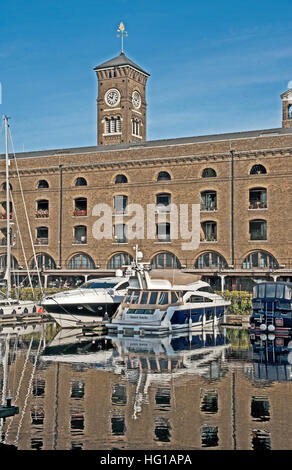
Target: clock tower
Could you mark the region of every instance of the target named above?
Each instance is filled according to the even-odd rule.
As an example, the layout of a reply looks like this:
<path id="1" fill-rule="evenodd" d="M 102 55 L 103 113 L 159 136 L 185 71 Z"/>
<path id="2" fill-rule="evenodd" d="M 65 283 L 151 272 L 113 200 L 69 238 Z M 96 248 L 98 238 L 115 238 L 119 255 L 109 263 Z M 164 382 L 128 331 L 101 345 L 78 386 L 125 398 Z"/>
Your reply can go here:
<path id="1" fill-rule="evenodd" d="M 120 55 L 94 68 L 97 75 L 98 83 L 97 112 L 97 141 L 98 145 L 112 145 L 124 143 L 146 141 L 146 84 L 149 74 L 127 57 L 122 50 Z"/>
<path id="2" fill-rule="evenodd" d="M 289 88 L 286 92 L 281 95 L 282 103 L 282 127 L 292 127 L 292 81 L 288 84 Z"/>

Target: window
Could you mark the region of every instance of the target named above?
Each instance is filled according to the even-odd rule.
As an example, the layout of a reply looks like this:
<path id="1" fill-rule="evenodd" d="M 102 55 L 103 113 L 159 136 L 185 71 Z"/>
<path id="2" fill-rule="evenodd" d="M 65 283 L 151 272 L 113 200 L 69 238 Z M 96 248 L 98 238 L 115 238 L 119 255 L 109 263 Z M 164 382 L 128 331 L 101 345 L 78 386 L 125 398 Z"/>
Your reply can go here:
<path id="1" fill-rule="evenodd" d="M 116 176 L 115 180 L 115 184 L 120 184 L 127 183 L 128 181 L 126 176 L 122 174 L 120 174 Z"/>
<path id="2" fill-rule="evenodd" d="M 120 134 L 121 132 L 121 119 L 118 115 L 118 117 L 105 118 L 105 134 Z"/>
<path id="3" fill-rule="evenodd" d="M 251 169 L 250 172 L 251 175 L 260 174 L 265 174 L 267 173 L 266 169 L 263 165 L 259 164 L 254 165 Z"/>
<path id="4" fill-rule="evenodd" d="M 1 270 L 5 270 L 7 265 L 7 255 L 5 254 L 1 255 L 0 256 L 0 268 Z M 11 268 L 14 269 L 18 269 L 19 267 L 18 261 L 16 259 L 12 254 L 11 256 Z"/>
<path id="5" fill-rule="evenodd" d="M 217 195 L 216 191 L 205 191 L 201 193 L 201 210 L 204 211 L 213 211 L 217 209 Z"/>
<path id="6" fill-rule="evenodd" d="M 36 232 L 36 244 L 39 245 L 47 245 L 48 243 L 48 227 L 37 227 Z"/>
<path id="7" fill-rule="evenodd" d="M 36 212 L 35 216 L 38 218 L 45 218 L 49 217 L 49 201 L 47 200 L 39 200 L 38 202 L 37 200 L 37 205 Z"/>
<path id="8" fill-rule="evenodd" d="M 140 121 L 136 119 L 133 118 L 132 121 L 132 134 L 135 136 L 139 136 L 140 134 Z"/>
<path id="9" fill-rule="evenodd" d="M 163 252 L 158 254 L 152 259 L 151 263 L 151 267 L 154 269 L 160 269 L 169 268 L 180 269 L 181 265 L 179 260 L 174 254 L 167 252 Z"/>
<path id="10" fill-rule="evenodd" d="M 111 258 L 107 264 L 107 269 L 116 269 L 120 268 L 124 266 L 130 265 L 133 260 L 133 257 L 127 253 L 125 253 L 121 252 L 123 253 L 118 253 L 111 257 Z"/>
<path id="11" fill-rule="evenodd" d="M 85 269 L 94 269 L 95 267 L 94 263 L 91 257 L 90 256 L 83 253 L 79 253 L 71 258 L 70 262 L 68 264 L 68 268 L 71 269 L 80 269 L 78 268 Z"/>
<path id="12" fill-rule="evenodd" d="M 211 168 L 205 168 L 202 173 L 202 177 L 204 178 L 209 177 L 216 177 L 217 175 L 215 170 Z"/>
<path id="13" fill-rule="evenodd" d="M 73 215 L 76 216 L 86 216 L 87 214 L 87 200 L 88 199 L 80 197 L 82 198 L 76 198 L 74 201 L 74 206 Z"/>
<path id="14" fill-rule="evenodd" d="M 214 447 L 218 446 L 218 440 L 219 442 L 218 433 L 218 426 L 213 426 L 205 425 L 201 427 L 201 431 L 202 447 Z"/>
<path id="15" fill-rule="evenodd" d="M 115 384 L 113 385 L 112 394 L 112 404 L 115 405 L 126 405 L 127 401 L 126 385 L 124 384 Z"/>
<path id="16" fill-rule="evenodd" d="M 267 240 L 267 222 L 264 220 L 254 220 L 250 221 L 249 226 L 250 240 Z"/>
<path id="17" fill-rule="evenodd" d="M 212 221 L 206 221 L 201 224 L 202 230 L 203 231 L 201 234 L 202 240 L 200 241 L 212 242 L 217 241 L 217 223 Z"/>
<path id="18" fill-rule="evenodd" d="M 249 190 L 249 209 L 258 209 L 267 208 L 267 190 L 264 188 L 254 188 Z"/>
<path id="19" fill-rule="evenodd" d="M 166 212 L 170 212 L 171 196 L 169 193 L 161 193 L 156 195 L 156 208 L 157 212 L 161 213 Z"/>
<path id="20" fill-rule="evenodd" d="M 115 242 L 120 243 L 127 243 L 128 239 L 127 238 L 127 225 L 125 224 L 118 224 L 114 225 L 114 236 Z"/>
<path id="21" fill-rule="evenodd" d="M 116 215 L 123 214 L 123 215 L 127 214 L 128 198 L 128 196 L 122 195 L 116 195 L 118 196 L 114 196 L 114 207 L 115 213 Z"/>
<path id="22" fill-rule="evenodd" d="M 270 254 L 266 252 L 262 251 L 256 251 L 246 256 L 242 264 L 242 269 L 261 268 L 266 268 L 273 269 L 278 268 L 278 263 L 276 259 Z"/>
<path id="23" fill-rule="evenodd" d="M 288 107 L 288 119 L 292 119 L 292 106 L 291 103 Z"/>
<path id="24" fill-rule="evenodd" d="M 168 242 L 170 241 L 170 224 L 168 223 L 160 223 L 156 225 L 156 232 L 157 238 L 159 241 Z"/>
<path id="25" fill-rule="evenodd" d="M 161 416 L 155 419 L 155 439 L 160 442 L 170 442 L 171 438 L 171 433 L 170 435 L 171 427 L 168 418 Z"/>
<path id="26" fill-rule="evenodd" d="M 87 227 L 82 225 L 74 227 L 74 243 L 77 244 L 86 244 L 87 242 Z"/>
<path id="27" fill-rule="evenodd" d="M 194 267 L 198 269 L 211 268 L 220 268 L 222 269 L 227 268 L 227 263 L 223 256 L 215 252 L 208 252 L 201 254 L 197 259 L 194 266 Z"/>
<path id="28" fill-rule="evenodd" d="M 78 177 L 75 182 L 75 186 L 79 187 L 80 186 L 87 186 L 87 182 L 85 178 L 83 177 Z"/>
<path id="29" fill-rule="evenodd" d="M 47 181 L 45 180 L 40 180 L 38 183 L 38 189 L 48 189 L 49 187 L 49 185 Z"/>
<path id="30" fill-rule="evenodd" d="M 7 182 L 3 182 L 1 186 L 1 189 L 4 191 L 6 191 L 6 186 L 7 188 L 6 183 Z M 12 187 L 11 183 L 9 183 L 9 188 L 11 192 L 13 188 Z"/>
<path id="31" fill-rule="evenodd" d="M 215 391 L 211 390 L 213 391 L 204 391 L 203 394 L 201 404 L 201 411 L 207 413 L 214 414 L 218 412 L 218 393 L 215 389 Z"/>
<path id="32" fill-rule="evenodd" d="M 36 257 L 37 265 L 39 269 L 56 269 L 56 264 L 53 258 L 45 253 L 40 253 L 36 255 Z M 33 259 L 31 266 L 32 269 L 35 269 L 36 265 L 35 266 L 35 262 Z"/>
<path id="33" fill-rule="evenodd" d="M 160 171 L 162 172 L 159 172 L 157 179 L 157 181 L 166 181 L 171 180 L 171 177 L 169 173 L 165 171 Z"/>

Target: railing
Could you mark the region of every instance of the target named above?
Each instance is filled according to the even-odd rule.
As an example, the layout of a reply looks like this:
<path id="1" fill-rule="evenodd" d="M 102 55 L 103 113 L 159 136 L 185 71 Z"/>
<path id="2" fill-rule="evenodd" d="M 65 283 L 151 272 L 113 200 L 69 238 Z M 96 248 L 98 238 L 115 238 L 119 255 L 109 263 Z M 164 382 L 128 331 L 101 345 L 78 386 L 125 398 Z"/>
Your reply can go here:
<path id="1" fill-rule="evenodd" d="M 48 238 L 37 238 L 36 241 L 35 245 L 48 245 Z"/>
<path id="2" fill-rule="evenodd" d="M 87 216 L 87 210 L 75 209 L 73 212 L 73 216 Z"/>
<path id="3" fill-rule="evenodd" d="M 256 201 L 252 201 L 254 202 L 250 202 L 249 209 L 260 209 L 267 208 L 267 204 L 266 202 Z"/>
<path id="4" fill-rule="evenodd" d="M 35 212 L 35 217 L 38 218 L 48 218 L 49 216 L 49 210 L 47 209 L 40 209 Z"/>

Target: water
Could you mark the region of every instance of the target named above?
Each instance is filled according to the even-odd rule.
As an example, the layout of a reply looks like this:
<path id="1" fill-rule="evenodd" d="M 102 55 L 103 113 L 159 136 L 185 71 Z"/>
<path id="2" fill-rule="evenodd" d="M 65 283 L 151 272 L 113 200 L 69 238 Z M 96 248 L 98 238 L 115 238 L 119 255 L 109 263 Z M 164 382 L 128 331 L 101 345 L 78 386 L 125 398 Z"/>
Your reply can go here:
<path id="1" fill-rule="evenodd" d="M 2 330 L 0 334 L 1 399 L 11 395 L 13 404 L 19 407 L 19 414 L 0 421 L 2 442 L 15 446 L 20 450 L 108 450 L 112 449 L 207 450 L 283 450 L 292 448 L 292 413 L 290 403 L 292 388 L 292 342 L 280 339 L 251 339 L 246 330 L 233 329 L 161 339 L 116 338 L 83 336 L 80 330 L 59 330 L 54 323 L 32 327 Z"/>

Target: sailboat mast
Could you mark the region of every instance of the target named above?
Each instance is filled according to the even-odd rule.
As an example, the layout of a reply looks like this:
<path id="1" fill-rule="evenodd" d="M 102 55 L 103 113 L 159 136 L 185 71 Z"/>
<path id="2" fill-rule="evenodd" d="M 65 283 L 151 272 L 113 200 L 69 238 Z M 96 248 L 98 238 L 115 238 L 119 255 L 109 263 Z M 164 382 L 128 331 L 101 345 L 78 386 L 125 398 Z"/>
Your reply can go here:
<path id="1" fill-rule="evenodd" d="M 11 251 L 10 228 L 10 195 L 9 172 L 9 166 L 10 164 L 8 150 L 8 117 L 4 115 L 3 119 L 5 124 L 5 144 L 6 166 L 6 206 L 7 228 L 7 232 L 6 236 L 7 244 L 7 264 L 6 268 L 7 288 L 6 295 L 8 299 L 11 294 Z"/>

